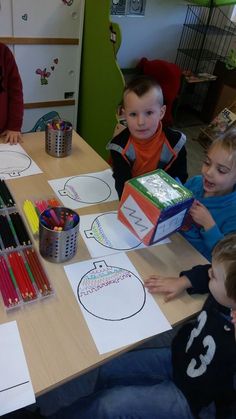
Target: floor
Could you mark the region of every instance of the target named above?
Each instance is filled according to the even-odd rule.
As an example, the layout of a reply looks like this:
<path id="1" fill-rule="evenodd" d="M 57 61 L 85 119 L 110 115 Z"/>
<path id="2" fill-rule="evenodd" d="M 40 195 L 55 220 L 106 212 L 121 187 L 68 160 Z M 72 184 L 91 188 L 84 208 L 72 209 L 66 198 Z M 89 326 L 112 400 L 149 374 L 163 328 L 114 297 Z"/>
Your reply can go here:
<path id="1" fill-rule="evenodd" d="M 189 178 L 196 175 L 201 173 L 201 168 L 202 162 L 204 155 L 205 150 L 199 143 L 197 140 L 201 130 L 205 125 L 199 118 L 188 109 L 184 108 L 179 110 L 175 123 L 175 127 L 174 128 L 181 131 L 186 135 L 187 139 L 186 145 L 187 153 L 188 170 Z"/>

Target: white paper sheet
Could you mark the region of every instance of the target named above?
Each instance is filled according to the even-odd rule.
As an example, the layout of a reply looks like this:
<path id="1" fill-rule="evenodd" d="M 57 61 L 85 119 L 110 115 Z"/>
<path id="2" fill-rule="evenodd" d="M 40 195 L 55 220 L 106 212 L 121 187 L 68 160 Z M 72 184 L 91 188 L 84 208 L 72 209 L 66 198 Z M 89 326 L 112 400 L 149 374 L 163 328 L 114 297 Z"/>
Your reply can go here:
<path id="1" fill-rule="evenodd" d="M 139 341 L 170 329 L 170 325 L 153 298 L 145 289 L 142 281 L 137 271 L 125 253 L 119 253 L 117 254 L 64 266 L 65 271 L 98 350 L 101 354 Z"/>
<path id="2" fill-rule="evenodd" d="M 80 216 L 80 233 L 92 257 L 96 257 L 108 255 L 123 251 L 135 250 L 147 247 L 122 223 L 117 219 L 117 211 L 110 212 Z M 157 243 L 157 245 L 171 242 L 168 238 Z"/>
<path id="3" fill-rule="evenodd" d="M 13 322 L 5 323 L 0 325 L 0 405 L 0 416 L 31 404 L 35 403 L 35 397 L 26 361 L 19 333 L 16 321 L 11 321 Z"/>
<path id="4" fill-rule="evenodd" d="M 118 200 L 118 196 L 115 189 L 115 185 L 111 170 L 109 169 L 99 172 L 83 174 L 76 176 L 67 177 L 48 181 L 48 182 L 64 206 L 68 207 L 72 209 L 76 209 L 100 203 L 111 201 Z"/>
<path id="5" fill-rule="evenodd" d="M 32 159 L 25 151 L 20 144 L 13 145 L 5 144 L 0 144 L 0 178 L 5 179 L 14 179 L 26 176 L 42 173 L 42 171 Z"/>

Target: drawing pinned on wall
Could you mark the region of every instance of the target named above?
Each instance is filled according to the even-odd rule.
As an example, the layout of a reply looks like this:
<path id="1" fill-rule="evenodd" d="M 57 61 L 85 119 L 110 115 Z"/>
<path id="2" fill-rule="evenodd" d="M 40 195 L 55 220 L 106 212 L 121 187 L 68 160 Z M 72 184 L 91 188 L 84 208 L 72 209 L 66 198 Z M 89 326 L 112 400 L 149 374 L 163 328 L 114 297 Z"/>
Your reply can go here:
<path id="1" fill-rule="evenodd" d="M 8 144 L 0 144 L 0 174 L 1 178 L 5 179 L 9 179 L 18 177 L 22 177 L 40 173 L 42 173 L 42 171 L 24 150 L 19 144 L 11 146 Z"/>
<path id="2" fill-rule="evenodd" d="M 40 75 L 40 79 L 41 85 L 47 85 L 48 83 L 48 79 L 51 75 L 51 72 L 46 69 L 48 68 L 44 68 L 42 71 L 39 67 L 35 72 L 38 75 Z M 53 63 L 50 67 L 51 71 L 53 71 L 54 73 L 55 68 L 55 64 L 57 65 L 59 60 L 57 59 L 59 58 L 55 58 L 54 60 L 53 58 Z"/>
<path id="3" fill-rule="evenodd" d="M 110 11 L 111 15 L 125 15 L 126 5 L 126 0 L 111 0 L 111 9 Z"/>
<path id="4" fill-rule="evenodd" d="M 48 69 L 44 68 L 42 71 L 39 67 L 38 69 L 36 69 L 35 73 L 38 75 L 40 75 L 40 79 L 41 85 L 46 85 L 48 84 L 48 80 L 46 80 L 50 77 L 51 73 L 46 70 Z"/>
<path id="5" fill-rule="evenodd" d="M 139 16 L 144 16 L 145 14 L 146 0 L 111 0 L 110 14 L 112 15 L 116 15 Z"/>
<path id="6" fill-rule="evenodd" d="M 62 1 L 65 5 L 70 6 L 72 5 L 74 0 L 62 0 Z"/>
<path id="7" fill-rule="evenodd" d="M 171 328 L 169 323 L 163 314 L 152 296 L 146 291 L 142 281 L 137 271 L 125 253 L 120 253 L 113 255 L 107 256 L 102 259 L 95 259 L 64 266 L 65 271 L 72 288 L 77 301 L 80 307 L 99 352 L 104 353 L 135 342 L 165 331 Z M 150 319 L 156 319 L 151 322 Z"/>
<path id="8" fill-rule="evenodd" d="M 128 0 L 127 3 L 126 15 L 140 16 L 144 16 L 145 12 L 146 2 L 146 0 Z"/>
<path id="9" fill-rule="evenodd" d="M 99 172 L 58 179 L 49 181 L 50 185 L 60 200 L 62 201 L 63 205 L 70 207 L 72 209 L 76 209 L 104 202 L 112 201 L 119 199 L 115 189 L 114 180 L 112 176 L 112 171 L 109 169 Z"/>
<path id="10" fill-rule="evenodd" d="M 53 61 L 53 65 L 50 66 L 52 67 L 50 67 L 53 72 L 55 69 L 55 63 L 57 66 L 58 62 L 58 58 L 55 58 Z"/>

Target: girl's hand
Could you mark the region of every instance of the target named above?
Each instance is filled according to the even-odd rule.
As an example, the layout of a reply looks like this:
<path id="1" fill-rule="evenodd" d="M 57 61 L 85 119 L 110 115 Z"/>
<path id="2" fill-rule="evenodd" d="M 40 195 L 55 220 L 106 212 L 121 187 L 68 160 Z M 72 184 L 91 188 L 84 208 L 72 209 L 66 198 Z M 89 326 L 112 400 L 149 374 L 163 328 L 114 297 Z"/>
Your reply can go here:
<path id="1" fill-rule="evenodd" d="M 198 201 L 194 201 L 194 202 L 189 212 L 191 215 L 194 221 L 194 222 L 203 227 L 206 231 L 215 225 L 215 222 L 212 216 L 206 207 Z"/>
<path id="2" fill-rule="evenodd" d="M 192 286 L 189 280 L 186 276 L 176 277 L 167 277 L 152 275 L 144 281 L 144 284 L 150 293 L 160 293 L 165 295 L 164 299 L 165 303 L 171 300 L 180 295 L 183 291 Z"/>
<path id="3" fill-rule="evenodd" d="M 11 145 L 16 144 L 19 142 L 22 142 L 22 137 L 21 132 L 15 131 L 5 130 L 1 135 L 3 138 L 4 136 L 4 143 L 10 143 Z"/>

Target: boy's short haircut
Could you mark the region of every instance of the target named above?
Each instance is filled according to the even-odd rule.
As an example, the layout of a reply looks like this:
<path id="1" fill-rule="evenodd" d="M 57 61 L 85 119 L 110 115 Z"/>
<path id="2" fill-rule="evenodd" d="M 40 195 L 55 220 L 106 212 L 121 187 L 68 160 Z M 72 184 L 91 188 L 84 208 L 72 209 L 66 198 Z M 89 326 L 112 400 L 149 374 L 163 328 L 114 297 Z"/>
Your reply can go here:
<path id="1" fill-rule="evenodd" d="M 235 154 L 234 158 L 235 164 L 236 162 L 236 128 L 231 128 L 227 133 L 227 131 L 221 135 L 217 138 L 209 145 L 208 150 L 212 148 L 211 147 L 217 144 L 220 144 L 222 147 L 224 149 L 230 153 L 231 153 Z"/>
<path id="2" fill-rule="evenodd" d="M 164 103 L 163 93 L 161 87 L 154 77 L 150 76 L 142 75 L 139 76 L 134 78 L 130 80 L 126 85 L 124 89 L 123 96 L 123 102 L 124 100 L 125 94 L 129 92 L 133 92 L 139 97 L 141 97 L 148 92 L 153 88 L 156 88 L 158 92 L 158 101 L 161 107 Z"/>
<path id="3" fill-rule="evenodd" d="M 212 258 L 216 261 L 224 264 L 226 274 L 225 283 L 226 293 L 228 297 L 232 299 L 236 302 L 236 233 L 232 233 L 227 235 L 221 240 L 217 243 L 213 250 L 212 254 Z"/>

